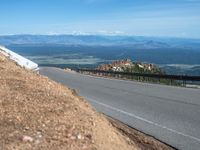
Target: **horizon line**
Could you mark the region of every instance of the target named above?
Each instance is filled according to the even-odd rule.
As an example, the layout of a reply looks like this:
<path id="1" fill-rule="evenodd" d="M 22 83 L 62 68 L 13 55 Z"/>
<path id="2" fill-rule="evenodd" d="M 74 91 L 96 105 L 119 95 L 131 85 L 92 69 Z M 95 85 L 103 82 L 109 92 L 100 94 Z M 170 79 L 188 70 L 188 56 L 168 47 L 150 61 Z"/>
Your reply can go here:
<path id="1" fill-rule="evenodd" d="M 1 38 L 3 36 L 108 36 L 113 37 L 117 36 L 122 37 L 139 37 L 154 38 L 165 38 L 180 39 L 187 39 L 200 40 L 200 38 L 194 37 L 187 37 L 171 36 L 164 36 L 148 35 L 142 35 L 126 34 L 100 34 L 96 33 L 98 34 L 93 33 L 89 34 L 91 33 L 77 34 L 71 33 L 55 34 L 40 34 L 24 33 L 20 34 L 21 33 L 17 34 L 0 34 Z"/>

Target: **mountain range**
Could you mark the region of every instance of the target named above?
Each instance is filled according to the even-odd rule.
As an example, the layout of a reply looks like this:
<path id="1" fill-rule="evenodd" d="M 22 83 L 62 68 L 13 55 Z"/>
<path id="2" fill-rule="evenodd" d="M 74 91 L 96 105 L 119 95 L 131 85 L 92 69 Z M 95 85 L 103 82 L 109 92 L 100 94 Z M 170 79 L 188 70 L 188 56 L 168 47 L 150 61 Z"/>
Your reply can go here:
<path id="1" fill-rule="evenodd" d="M 12 45 L 44 45 L 48 44 L 69 45 L 74 45 L 95 46 L 120 46 L 146 49 L 159 48 L 174 48 L 195 49 L 200 49 L 200 39 L 173 38 L 161 37 L 155 37 L 133 36 L 120 36 L 114 35 L 116 36 L 102 35 L 8 35 L 4 36 L 0 36 L 0 44 L 3 45 L 7 46 Z"/>

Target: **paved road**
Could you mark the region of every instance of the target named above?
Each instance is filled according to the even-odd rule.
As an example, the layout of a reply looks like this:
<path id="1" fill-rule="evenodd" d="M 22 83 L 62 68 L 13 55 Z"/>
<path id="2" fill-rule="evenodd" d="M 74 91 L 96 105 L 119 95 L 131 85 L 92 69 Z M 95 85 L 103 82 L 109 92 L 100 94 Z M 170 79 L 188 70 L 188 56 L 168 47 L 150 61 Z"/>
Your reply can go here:
<path id="1" fill-rule="evenodd" d="M 54 80 L 75 89 L 91 103 L 97 110 L 122 121 L 137 129 L 153 136 L 179 149 L 192 150 L 200 150 L 200 89 L 195 89 L 175 87 L 160 85 L 118 80 L 101 78 L 88 76 L 75 73 L 66 72 L 60 69 L 44 67 L 40 71 L 41 74 L 45 75 Z"/>

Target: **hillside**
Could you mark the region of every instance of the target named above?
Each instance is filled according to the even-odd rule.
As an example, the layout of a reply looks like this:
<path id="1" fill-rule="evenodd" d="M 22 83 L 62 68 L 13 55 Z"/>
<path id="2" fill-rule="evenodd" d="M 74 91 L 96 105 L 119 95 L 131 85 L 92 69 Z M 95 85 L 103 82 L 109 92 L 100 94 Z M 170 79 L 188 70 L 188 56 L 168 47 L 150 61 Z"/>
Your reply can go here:
<path id="1" fill-rule="evenodd" d="M 94 110 L 84 99 L 80 97 L 72 90 L 48 79 L 49 78 L 44 77 L 21 68 L 0 54 L 0 149 L 64 149 L 77 150 L 81 149 L 94 150 L 132 150 L 139 149 L 136 145 L 115 128 L 111 124 L 108 120 Z"/>

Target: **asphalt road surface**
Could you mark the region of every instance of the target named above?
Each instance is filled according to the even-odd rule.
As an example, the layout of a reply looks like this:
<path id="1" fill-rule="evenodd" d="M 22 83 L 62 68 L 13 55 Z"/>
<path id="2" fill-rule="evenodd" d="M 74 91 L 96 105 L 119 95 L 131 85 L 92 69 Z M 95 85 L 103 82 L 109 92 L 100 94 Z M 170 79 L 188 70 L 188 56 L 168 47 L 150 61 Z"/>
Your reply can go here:
<path id="1" fill-rule="evenodd" d="M 193 150 L 200 150 L 200 89 L 185 88 L 168 86 L 163 85 L 143 83 L 131 81 L 126 81 L 114 79 L 109 79 L 89 76 L 71 72 L 66 72 L 57 68 L 44 67 L 40 69 L 40 73 L 56 81 L 74 89 L 89 102 L 99 111 L 104 113 L 125 123 L 166 143 L 178 149 Z"/>

